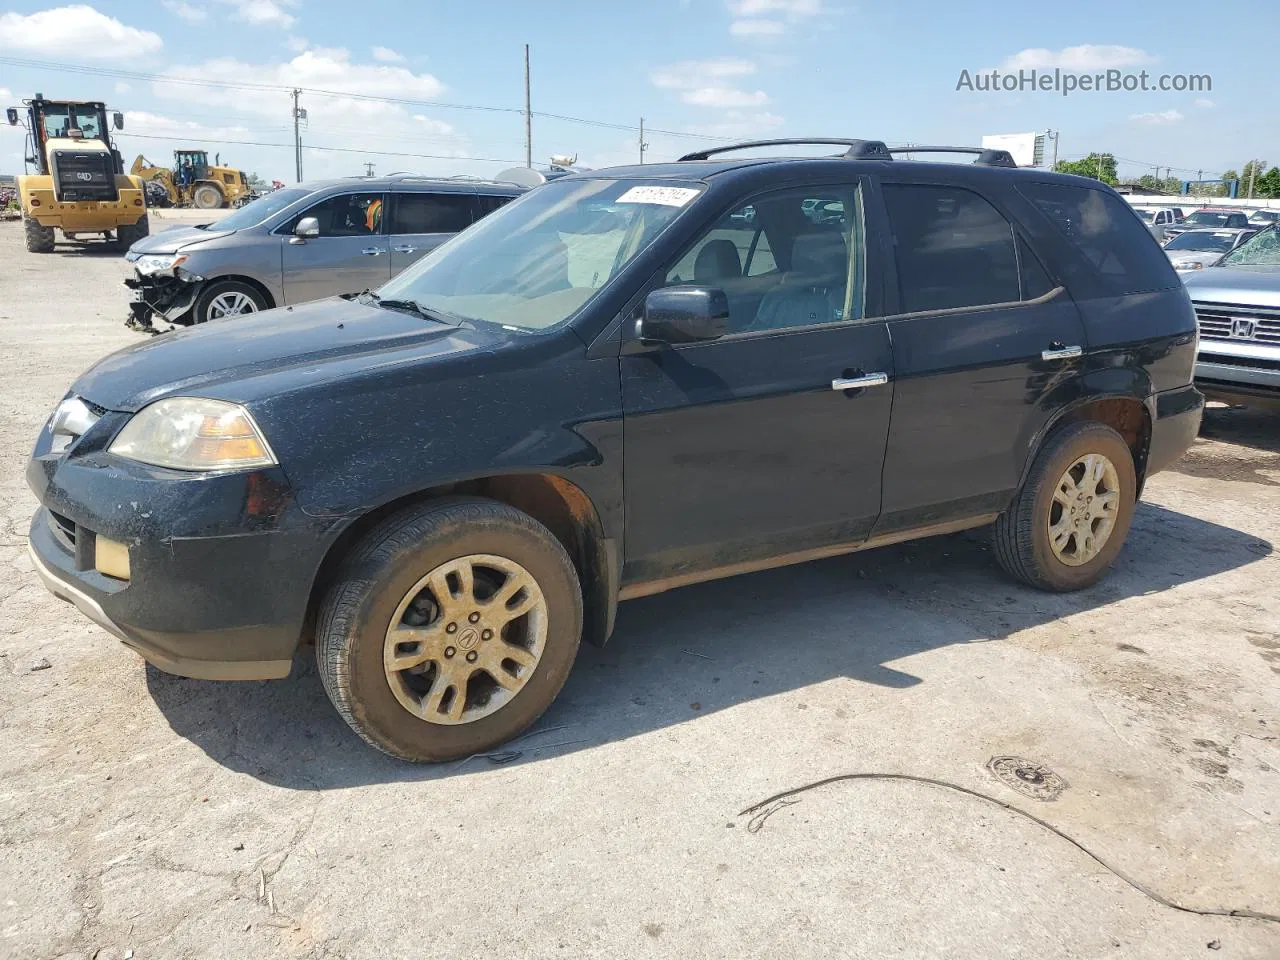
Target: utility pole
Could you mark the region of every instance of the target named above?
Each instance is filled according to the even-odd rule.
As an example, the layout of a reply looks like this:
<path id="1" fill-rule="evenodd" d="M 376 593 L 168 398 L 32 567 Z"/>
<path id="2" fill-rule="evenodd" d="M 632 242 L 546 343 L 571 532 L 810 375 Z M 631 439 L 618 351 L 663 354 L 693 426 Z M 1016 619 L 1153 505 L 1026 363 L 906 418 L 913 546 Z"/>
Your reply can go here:
<path id="1" fill-rule="evenodd" d="M 1247 199 L 1251 200 L 1253 196 L 1257 167 L 1259 162 L 1256 158 L 1250 161 L 1250 171 L 1247 196 Z"/>
<path id="2" fill-rule="evenodd" d="M 295 88 L 292 92 L 293 104 L 293 113 L 295 148 L 296 180 L 301 183 L 303 178 L 302 153 L 302 148 L 300 132 L 300 121 L 306 117 L 306 110 L 299 107 L 300 90 Z"/>
<path id="3" fill-rule="evenodd" d="M 1052 137 L 1053 143 L 1052 163 L 1050 167 L 1051 171 L 1055 170 L 1058 160 L 1058 145 L 1059 131 L 1055 131 L 1051 129 L 1046 129 L 1045 134 L 1046 138 Z"/>
<path id="4" fill-rule="evenodd" d="M 366 177 L 372 178 L 374 175 L 374 162 L 365 162 L 366 172 Z"/>
<path id="5" fill-rule="evenodd" d="M 644 118 L 640 116 L 639 135 L 638 141 L 639 149 L 639 161 L 642 166 L 645 162 L 644 158 L 648 144 L 645 140 L 644 135 Z"/>
<path id="6" fill-rule="evenodd" d="M 532 168 L 532 138 L 531 113 L 530 57 L 529 45 L 525 43 L 524 48 L 525 111 L 525 136 L 526 168 Z"/>

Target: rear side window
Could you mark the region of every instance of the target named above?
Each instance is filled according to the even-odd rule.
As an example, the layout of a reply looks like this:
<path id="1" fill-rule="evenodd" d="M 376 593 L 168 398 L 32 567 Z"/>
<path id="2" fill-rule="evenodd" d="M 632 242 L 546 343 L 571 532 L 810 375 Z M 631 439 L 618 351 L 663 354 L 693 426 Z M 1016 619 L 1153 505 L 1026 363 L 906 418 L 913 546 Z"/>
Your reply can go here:
<path id="1" fill-rule="evenodd" d="M 1066 184 L 1029 182 L 1018 186 L 1019 191 L 1031 201 L 1085 258 L 1092 265 L 1109 294 L 1120 295 L 1170 287 L 1178 283 L 1177 277 L 1164 253 L 1125 202 L 1109 192 Z"/>
<path id="2" fill-rule="evenodd" d="M 395 195 L 391 228 L 391 234 L 458 233 L 471 224 L 474 218 L 473 196 L 467 194 L 455 193 L 399 193 Z"/>
<path id="3" fill-rule="evenodd" d="M 909 313 L 1019 301 L 1020 297 L 1019 267 L 1012 226 L 986 199 L 971 191 L 960 187 L 916 184 L 884 184 L 884 195 L 893 234 L 899 286 L 900 311 Z"/>
<path id="4" fill-rule="evenodd" d="M 492 195 L 482 194 L 475 198 L 477 206 L 476 218 L 479 219 L 495 211 L 509 202 L 514 198 L 510 196 Z"/>

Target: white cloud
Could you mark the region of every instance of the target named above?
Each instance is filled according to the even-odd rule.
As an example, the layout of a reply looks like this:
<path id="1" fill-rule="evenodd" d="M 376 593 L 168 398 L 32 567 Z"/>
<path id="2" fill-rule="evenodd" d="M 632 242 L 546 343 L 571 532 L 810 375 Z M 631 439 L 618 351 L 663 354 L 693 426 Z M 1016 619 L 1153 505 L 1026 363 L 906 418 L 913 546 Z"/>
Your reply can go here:
<path id="1" fill-rule="evenodd" d="M 130 92 L 132 88 L 129 84 L 121 81 L 115 83 L 113 89 L 116 94 L 124 94 Z"/>
<path id="2" fill-rule="evenodd" d="M 1206 109 L 1214 108 L 1216 105 L 1213 100 L 1206 98 L 1198 98 L 1194 101 L 1194 105 L 1199 108 Z"/>
<path id="3" fill-rule="evenodd" d="M 1005 59 L 999 69 L 1006 72 L 1024 69 L 1049 69 L 1058 68 L 1071 71 L 1089 71 L 1143 65 L 1155 62 L 1155 58 L 1142 49 L 1117 45 L 1100 45 L 1084 44 L 1055 51 L 1044 48 L 1027 48 Z"/>
<path id="4" fill-rule="evenodd" d="M 823 0 L 728 0 L 727 7 L 737 17 L 756 17 L 775 14 L 785 16 L 793 20 L 815 16 L 823 12 Z"/>
<path id="5" fill-rule="evenodd" d="M 1150 112 L 1131 115 L 1129 119 L 1133 122 L 1146 125 L 1167 125 L 1180 122 L 1183 118 L 1183 114 L 1174 108 L 1160 112 Z"/>
<path id="6" fill-rule="evenodd" d="M 375 60 L 387 63 L 396 63 L 405 61 L 405 57 L 401 54 L 392 49 L 381 46 L 376 46 L 372 48 L 372 55 Z"/>
<path id="7" fill-rule="evenodd" d="M 295 53 L 299 53 L 307 49 L 310 45 L 307 39 L 299 36 L 291 35 L 287 37 L 285 44 L 288 48 Z"/>
<path id="8" fill-rule="evenodd" d="M 763 90 L 743 90 L 734 85 L 733 80 L 754 74 L 758 68 L 753 62 L 734 58 L 717 58 L 703 61 L 685 61 L 658 68 L 650 74 L 650 80 L 656 87 L 680 91 L 681 100 L 692 105 L 719 108 L 734 108 L 764 105 L 770 99 Z"/>
<path id="9" fill-rule="evenodd" d="M 153 32 L 129 26 L 84 4 L 76 4 L 23 15 L 13 12 L 0 14 L 0 50 L 20 51 L 44 57 L 68 56 L 77 59 L 129 59 L 156 52 L 163 46 L 162 38 Z"/>
<path id="10" fill-rule="evenodd" d="M 740 139 L 763 135 L 775 130 L 784 123 L 784 117 L 766 111 L 756 112 L 747 112 L 735 110 L 728 110 L 720 121 L 714 123 L 698 125 L 689 131 L 712 137 L 720 137 Z"/>
<path id="11" fill-rule="evenodd" d="M 731 35 L 740 37 L 761 38 L 777 36 L 785 32 L 786 24 L 779 20 L 763 19 L 738 19 L 731 22 L 730 27 Z"/>
<path id="12" fill-rule="evenodd" d="M 296 17 L 288 11 L 297 7 L 297 0 L 221 0 L 219 1 L 234 8 L 236 18 L 256 26 L 274 26 L 289 29 L 296 21 Z"/>
<path id="13" fill-rule="evenodd" d="M 204 21 L 209 16 L 206 9 L 181 0 L 163 0 L 164 7 L 174 14 L 187 21 L 192 23 Z"/>

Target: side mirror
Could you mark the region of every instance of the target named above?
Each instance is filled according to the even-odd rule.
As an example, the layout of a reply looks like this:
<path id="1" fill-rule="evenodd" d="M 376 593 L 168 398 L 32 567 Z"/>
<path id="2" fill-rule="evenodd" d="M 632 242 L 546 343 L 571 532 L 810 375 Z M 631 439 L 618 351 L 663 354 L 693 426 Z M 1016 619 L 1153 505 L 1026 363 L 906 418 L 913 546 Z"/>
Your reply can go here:
<path id="1" fill-rule="evenodd" d="M 14 126 L 18 125 L 18 113 L 17 109 L 13 107 L 9 107 L 6 111 L 6 114 L 9 125 Z"/>
<path id="2" fill-rule="evenodd" d="M 122 112 L 117 111 L 112 114 L 113 125 L 116 130 L 123 130 L 124 126 L 124 116 Z"/>
<path id="3" fill-rule="evenodd" d="M 298 221 L 293 232 L 295 237 L 305 239 L 316 238 L 320 236 L 320 229 L 318 219 L 314 217 L 304 217 Z"/>
<path id="4" fill-rule="evenodd" d="M 672 286 L 651 291 L 646 298 L 642 316 L 637 325 L 637 336 L 644 342 L 675 344 L 715 340 L 725 334 L 729 317 L 729 307 L 726 293 L 723 289 L 697 286 Z"/>

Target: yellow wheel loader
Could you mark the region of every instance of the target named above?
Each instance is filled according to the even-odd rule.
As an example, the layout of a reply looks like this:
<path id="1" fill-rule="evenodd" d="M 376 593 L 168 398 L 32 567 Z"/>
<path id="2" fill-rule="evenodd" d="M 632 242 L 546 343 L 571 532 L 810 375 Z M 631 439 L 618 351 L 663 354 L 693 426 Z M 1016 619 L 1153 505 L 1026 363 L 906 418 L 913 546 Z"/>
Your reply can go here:
<path id="1" fill-rule="evenodd" d="M 56 229 L 72 240 L 93 234 L 126 248 L 150 232 L 142 181 L 124 174 L 122 160 L 111 141 L 106 108 L 102 102 L 48 101 L 39 93 L 26 102 L 28 153 L 25 164 L 36 172 L 17 177 L 17 187 L 28 251 L 42 253 L 53 251 Z M 11 107 L 6 110 L 9 125 L 19 125 L 19 109 Z M 115 130 L 123 129 L 123 115 L 117 111 L 111 116 Z"/>
<path id="2" fill-rule="evenodd" d="M 131 166 L 131 173 L 147 183 L 164 187 L 164 201 L 157 186 L 149 187 L 149 196 L 153 198 L 153 205 L 192 206 L 202 209 L 216 209 L 229 206 L 236 206 L 254 197 L 247 178 L 241 169 L 220 166 L 220 158 L 216 154 L 214 164 L 209 164 L 207 152 L 202 150 L 177 150 L 174 154 L 174 165 L 172 169 L 153 164 L 140 154 Z"/>

